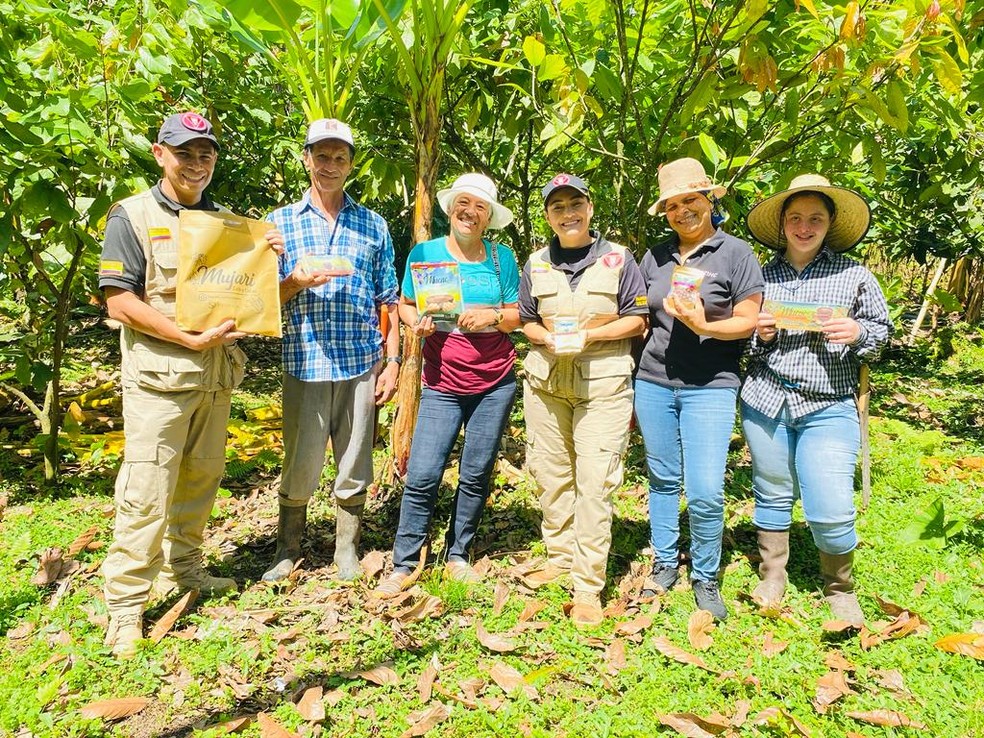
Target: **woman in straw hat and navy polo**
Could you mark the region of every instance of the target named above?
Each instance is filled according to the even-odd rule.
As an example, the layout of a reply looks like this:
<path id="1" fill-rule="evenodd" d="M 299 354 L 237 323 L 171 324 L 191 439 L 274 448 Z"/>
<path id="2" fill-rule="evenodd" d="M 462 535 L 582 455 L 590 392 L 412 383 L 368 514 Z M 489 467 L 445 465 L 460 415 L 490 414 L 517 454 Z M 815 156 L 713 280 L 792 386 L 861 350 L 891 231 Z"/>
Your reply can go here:
<path id="1" fill-rule="evenodd" d="M 517 355 L 507 334 L 519 326 L 518 304 L 519 270 L 513 251 L 484 237 L 486 229 L 501 229 L 513 220 L 512 212 L 498 202 L 496 184 L 484 174 L 471 173 L 460 176 L 450 188 L 439 191 L 437 201 L 449 217 L 450 235 L 415 245 L 408 258 L 399 311 L 402 322 L 423 339 L 423 385 L 417 424 L 412 443 L 393 555 L 393 573 L 376 588 L 379 595 L 397 595 L 418 563 L 429 533 L 444 469 L 463 425 L 464 441 L 460 456 L 458 483 L 445 542 L 446 574 L 454 579 L 471 583 L 479 578 L 469 563 L 471 546 L 483 512 L 495 459 L 516 392 L 516 379 L 512 368 Z M 452 294 L 430 294 L 422 315 L 418 310 L 412 269 L 422 264 L 424 271 L 440 263 L 456 263 L 461 283 L 460 315 L 450 319 Z M 430 315 L 432 300 L 438 319 Z"/>
<path id="2" fill-rule="evenodd" d="M 873 274 L 842 254 L 857 245 L 868 231 L 871 216 L 866 202 L 854 191 L 832 186 L 820 175 L 804 175 L 794 178 L 789 188 L 760 202 L 748 215 L 748 228 L 756 240 L 779 252 L 764 268 L 767 306 L 759 315 L 749 372 L 740 396 L 743 429 L 751 451 L 756 524 L 761 555 L 760 581 L 752 597 L 764 606 L 777 604 L 785 592 L 792 505 L 798 495 L 819 553 L 824 594 L 835 617 L 860 627 L 863 621 L 851 574 L 856 542 L 853 478 L 860 439 L 859 420 L 853 396 L 858 386 L 861 361 L 874 359 L 892 331 L 886 301 Z"/>
<path id="3" fill-rule="evenodd" d="M 744 341 L 755 329 L 764 285 L 760 266 L 748 243 L 721 231 L 718 200 L 726 189 L 710 180 L 698 160 L 683 158 L 664 165 L 658 173 L 659 197 L 649 214 L 663 213 L 674 233 L 670 239 L 651 248 L 642 259 L 641 270 L 647 282 L 651 329 L 639 365 L 635 387 L 635 413 L 645 442 L 650 481 L 649 504 L 654 567 L 643 592 L 652 595 L 665 593 L 676 583 L 678 576 L 679 498 L 682 488 L 686 493 L 691 536 L 691 578 L 697 606 L 722 621 L 729 615 L 717 587 L 724 521 L 724 475 L 740 380 L 738 371 Z"/>

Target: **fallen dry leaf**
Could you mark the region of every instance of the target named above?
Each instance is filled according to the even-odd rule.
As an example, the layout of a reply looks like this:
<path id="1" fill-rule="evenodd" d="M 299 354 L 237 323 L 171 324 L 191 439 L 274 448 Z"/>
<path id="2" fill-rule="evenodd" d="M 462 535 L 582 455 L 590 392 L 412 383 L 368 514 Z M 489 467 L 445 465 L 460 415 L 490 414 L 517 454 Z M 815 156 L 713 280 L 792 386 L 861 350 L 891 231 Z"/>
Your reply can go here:
<path id="1" fill-rule="evenodd" d="M 879 685 L 894 692 L 903 693 L 909 692 L 904 685 L 904 678 L 901 672 L 897 670 L 877 670 L 874 674 Z"/>
<path id="2" fill-rule="evenodd" d="M 843 671 L 830 671 L 818 680 L 815 697 L 812 703 L 815 709 L 821 714 L 826 714 L 828 707 L 834 702 L 847 695 L 854 693 L 848 684 Z"/>
<path id="3" fill-rule="evenodd" d="M 829 620 L 822 623 L 822 629 L 829 632 L 843 632 L 847 630 L 856 630 L 857 626 L 849 621 L 843 620 Z"/>
<path id="4" fill-rule="evenodd" d="M 192 606 L 198 595 L 198 590 L 190 590 L 177 601 L 157 622 L 148 635 L 148 639 L 155 643 L 159 643 L 164 637 L 173 627 L 180 617 Z"/>
<path id="5" fill-rule="evenodd" d="M 61 548 L 55 547 L 45 549 L 40 558 L 37 571 L 30 581 L 31 584 L 38 586 L 44 586 L 50 584 L 59 578 L 63 565 L 63 553 Z"/>
<path id="6" fill-rule="evenodd" d="M 31 634 L 36 629 L 36 623 L 31 621 L 25 621 L 20 625 L 7 631 L 7 637 L 12 640 L 17 640 L 25 638 Z"/>
<path id="7" fill-rule="evenodd" d="M 211 729 L 219 730 L 227 734 L 237 733 L 243 730 L 253 722 L 254 718 L 251 714 L 234 718 L 212 727 Z"/>
<path id="8" fill-rule="evenodd" d="M 516 669 L 501 661 L 495 661 L 492 666 L 489 673 L 494 682 L 508 695 L 512 694 L 517 688 L 521 689 L 529 699 L 536 700 L 539 696 L 538 692 L 534 686 L 526 682 L 521 673 Z"/>
<path id="9" fill-rule="evenodd" d="M 773 724 L 782 722 L 793 729 L 797 734 L 805 738 L 809 738 L 812 734 L 809 728 L 792 715 L 782 708 L 774 707 L 766 708 L 755 715 L 750 722 L 754 725 Z M 786 735 L 791 735 L 787 731 Z"/>
<path id="10" fill-rule="evenodd" d="M 476 635 L 482 646 L 492 651 L 500 653 L 509 653 L 517 648 L 515 642 L 500 635 L 490 634 L 487 632 L 481 620 L 476 620 Z"/>
<path id="11" fill-rule="evenodd" d="M 411 738 L 423 736 L 434 727 L 449 717 L 451 708 L 442 703 L 438 703 L 423 711 L 408 716 L 408 721 L 411 722 L 411 727 L 401 734 L 400 738 Z"/>
<path id="12" fill-rule="evenodd" d="M 99 530 L 98 526 L 91 526 L 88 530 L 81 534 L 69 545 L 67 557 L 73 557 L 88 547 Z"/>
<path id="13" fill-rule="evenodd" d="M 939 584 L 943 584 L 949 581 L 950 577 L 945 572 L 938 570 L 933 572 L 934 581 Z"/>
<path id="14" fill-rule="evenodd" d="M 913 587 L 912 596 L 913 598 L 917 598 L 922 595 L 928 583 L 928 581 L 924 578 L 918 581 Z"/>
<path id="15" fill-rule="evenodd" d="M 257 721 L 261 738 L 300 738 L 297 734 L 289 731 L 282 726 L 272 717 L 265 713 L 261 712 L 257 714 Z"/>
<path id="16" fill-rule="evenodd" d="M 533 599 L 527 599 L 523 610 L 518 617 L 518 622 L 522 623 L 530 621 L 541 611 L 546 607 L 546 603 Z"/>
<path id="17" fill-rule="evenodd" d="M 762 652 L 765 657 L 771 658 L 777 655 L 783 651 L 788 647 L 789 642 L 775 640 L 772 631 L 767 631 L 762 648 Z"/>
<path id="18" fill-rule="evenodd" d="M 335 689 L 324 695 L 324 702 L 330 707 L 336 706 L 341 700 L 345 698 L 346 694 L 342 689 Z"/>
<path id="19" fill-rule="evenodd" d="M 652 624 L 652 618 L 646 615 L 640 615 L 630 621 L 625 621 L 620 623 L 615 627 L 614 632 L 619 635 L 633 635 L 640 632 L 648 627 Z"/>
<path id="20" fill-rule="evenodd" d="M 319 686 L 309 688 L 305 691 L 301 699 L 296 703 L 296 708 L 301 717 L 305 720 L 311 722 L 321 722 L 325 720 L 326 714 L 323 698 L 323 688 Z"/>
<path id="21" fill-rule="evenodd" d="M 479 695 L 484 688 L 486 684 L 485 680 L 477 677 L 473 677 L 460 682 L 459 686 L 464 697 L 474 704 L 477 700 Z"/>
<path id="22" fill-rule="evenodd" d="M 979 660 L 984 660 L 984 635 L 973 633 L 962 633 L 948 635 L 942 638 L 935 643 L 935 647 L 946 652 L 969 656 Z"/>
<path id="23" fill-rule="evenodd" d="M 381 573 L 385 566 L 385 554 L 381 551 L 376 550 L 370 552 L 363 557 L 360 563 L 367 580 L 372 580 Z"/>
<path id="24" fill-rule="evenodd" d="M 427 667 L 421 673 L 417 681 L 417 688 L 421 703 L 427 703 L 430 699 L 434 683 L 437 678 L 441 667 L 436 653 L 434 653 Z"/>
<path id="25" fill-rule="evenodd" d="M 677 713 L 673 714 L 660 715 L 658 718 L 661 724 L 671 728 L 678 733 L 689 738 L 712 738 L 715 734 L 708 731 L 699 726 L 695 720 L 697 716 L 691 713 Z"/>
<path id="26" fill-rule="evenodd" d="M 493 615 L 499 616 L 504 608 L 510 594 L 510 589 L 507 583 L 503 580 L 499 580 L 496 585 L 493 597 Z"/>
<path id="27" fill-rule="evenodd" d="M 846 659 L 840 652 L 835 651 L 829 653 L 825 656 L 824 663 L 831 669 L 845 671 L 856 671 L 856 666 Z"/>
<path id="28" fill-rule="evenodd" d="M 862 712 L 846 712 L 847 716 L 860 722 L 882 726 L 903 727 L 917 729 L 926 729 L 927 725 L 911 719 L 902 713 L 896 711 L 884 709 L 877 710 Z"/>
<path id="29" fill-rule="evenodd" d="M 426 594 L 411 605 L 402 609 L 390 612 L 389 616 L 401 622 L 414 622 L 430 617 L 438 617 L 443 611 L 443 602 L 439 597 Z"/>
<path id="30" fill-rule="evenodd" d="M 668 658 L 686 664 L 693 665 L 714 673 L 719 673 L 714 669 L 709 667 L 703 659 L 680 648 L 671 643 L 666 637 L 660 636 L 652 640 L 653 646 L 662 654 Z"/>
<path id="31" fill-rule="evenodd" d="M 399 677 L 391 667 L 391 662 L 386 662 L 371 669 L 357 672 L 347 672 L 342 675 L 348 678 L 358 677 L 381 686 L 391 685 L 396 686 L 400 681 Z"/>
<path id="32" fill-rule="evenodd" d="M 142 697 L 131 697 L 129 698 L 118 698 L 91 702 L 81 708 L 79 713 L 85 718 L 100 718 L 110 721 L 120 720 L 142 711 L 149 703 L 149 699 Z"/>
<path id="33" fill-rule="evenodd" d="M 690 616 L 688 622 L 688 639 L 692 647 L 699 651 L 708 649 L 713 643 L 713 639 L 710 634 L 715 627 L 712 613 L 705 610 L 696 610 Z"/>
<path id="34" fill-rule="evenodd" d="M 620 639 L 615 639 L 606 647 L 605 656 L 608 672 L 613 675 L 625 668 L 627 664 L 625 642 Z"/>

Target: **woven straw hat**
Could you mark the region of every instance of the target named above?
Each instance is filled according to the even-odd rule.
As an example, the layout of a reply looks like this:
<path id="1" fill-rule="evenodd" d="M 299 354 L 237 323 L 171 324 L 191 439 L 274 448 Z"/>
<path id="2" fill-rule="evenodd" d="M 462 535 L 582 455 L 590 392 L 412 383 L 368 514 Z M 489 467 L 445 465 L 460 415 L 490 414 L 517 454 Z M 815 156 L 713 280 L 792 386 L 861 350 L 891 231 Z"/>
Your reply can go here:
<path id="1" fill-rule="evenodd" d="M 469 194 L 485 201 L 490 205 L 492 212 L 488 228 L 501 229 L 513 221 L 513 212 L 498 202 L 498 196 L 496 184 L 488 177 L 480 173 L 467 173 L 457 178 L 450 188 L 440 190 L 437 195 L 438 202 L 445 213 L 450 214 L 450 209 L 456 197 L 461 194 Z"/>
<path id="2" fill-rule="evenodd" d="M 834 202 L 835 212 L 824 242 L 834 252 L 847 252 L 861 241 L 870 227 L 870 209 L 866 201 L 857 193 L 848 189 L 832 186 L 824 176 L 813 174 L 806 174 L 795 177 L 787 189 L 769 197 L 756 205 L 747 215 L 747 225 L 753 237 L 762 244 L 777 250 L 785 249 L 785 238 L 782 232 L 781 217 L 783 206 L 789 197 L 799 192 L 819 192 L 829 197 Z"/>
<path id="3" fill-rule="evenodd" d="M 716 197 L 721 197 L 727 192 L 726 188 L 713 182 L 707 175 L 702 164 L 698 160 L 691 158 L 682 158 L 665 164 L 658 170 L 659 199 L 649 208 L 648 213 L 653 216 L 663 212 L 666 200 L 682 194 L 696 192 L 712 194 Z"/>

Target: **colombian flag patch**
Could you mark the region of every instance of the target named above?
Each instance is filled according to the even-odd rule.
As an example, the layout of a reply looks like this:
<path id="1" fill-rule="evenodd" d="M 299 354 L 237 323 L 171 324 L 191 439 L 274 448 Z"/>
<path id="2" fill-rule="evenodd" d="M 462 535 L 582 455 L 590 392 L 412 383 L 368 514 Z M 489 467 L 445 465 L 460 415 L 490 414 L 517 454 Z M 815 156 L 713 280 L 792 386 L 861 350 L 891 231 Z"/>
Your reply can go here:
<path id="1" fill-rule="evenodd" d="M 99 276 L 102 277 L 122 277 L 124 273 L 124 266 L 122 261 L 116 261 L 105 260 L 100 261 Z"/>
<path id="2" fill-rule="evenodd" d="M 170 228 L 149 228 L 148 231 L 151 242 L 156 243 L 163 241 L 169 241 L 171 238 Z"/>

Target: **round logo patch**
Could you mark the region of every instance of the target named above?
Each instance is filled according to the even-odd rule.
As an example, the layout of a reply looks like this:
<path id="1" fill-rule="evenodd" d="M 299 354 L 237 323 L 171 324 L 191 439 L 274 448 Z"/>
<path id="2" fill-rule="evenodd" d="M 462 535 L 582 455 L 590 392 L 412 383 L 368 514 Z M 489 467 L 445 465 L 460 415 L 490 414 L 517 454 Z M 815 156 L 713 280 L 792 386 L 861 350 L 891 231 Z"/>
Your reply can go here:
<path id="1" fill-rule="evenodd" d="M 181 117 L 181 122 L 183 126 L 190 130 L 198 132 L 203 132 L 207 130 L 209 126 L 208 122 L 201 116 L 192 112 L 186 112 Z"/>
<path id="2" fill-rule="evenodd" d="M 568 184 L 570 181 L 570 177 L 565 174 L 559 174 L 552 180 L 552 184 L 556 186 L 562 186 Z"/>
<path id="3" fill-rule="evenodd" d="M 624 260 L 622 253 L 612 252 L 604 255 L 601 260 L 604 266 L 611 268 L 616 268 L 622 265 Z"/>

